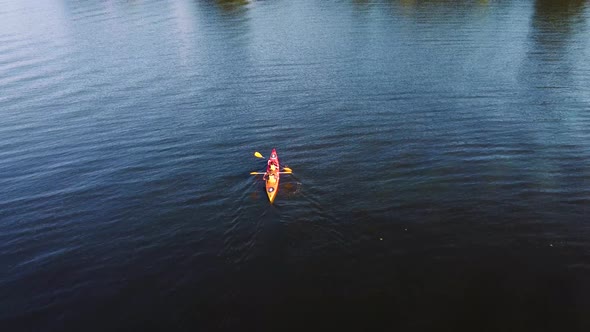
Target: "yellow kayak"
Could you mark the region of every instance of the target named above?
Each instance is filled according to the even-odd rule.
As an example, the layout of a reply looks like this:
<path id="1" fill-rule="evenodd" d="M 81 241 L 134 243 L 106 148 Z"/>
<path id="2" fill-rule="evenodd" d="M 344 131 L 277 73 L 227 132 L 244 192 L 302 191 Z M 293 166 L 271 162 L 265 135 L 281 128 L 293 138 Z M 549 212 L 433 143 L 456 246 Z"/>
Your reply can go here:
<path id="1" fill-rule="evenodd" d="M 280 178 L 279 165 L 279 160 L 275 149 L 273 149 L 269 158 L 267 166 L 266 181 L 266 192 L 268 196 L 269 200 L 271 204 L 273 203 L 278 191 Z M 275 167 L 271 167 L 272 164 Z"/>

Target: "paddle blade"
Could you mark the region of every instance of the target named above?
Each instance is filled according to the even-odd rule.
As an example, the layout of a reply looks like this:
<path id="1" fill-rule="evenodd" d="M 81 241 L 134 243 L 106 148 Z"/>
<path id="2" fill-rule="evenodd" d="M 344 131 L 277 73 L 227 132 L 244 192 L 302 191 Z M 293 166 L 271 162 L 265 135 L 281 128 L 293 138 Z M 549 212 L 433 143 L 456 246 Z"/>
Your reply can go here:
<path id="1" fill-rule="evenodd" d="M 255 152 L 254 155 L 256 158 L 264 158 L 259 152 Z"/>
<path id="2" fill-rule="evenodd" d="M 261 175 L 266 173 L 260 172 L 250 172 L 250 175 Z"/>
<path id="3" fill-rule="evenodd" d="M 292 171 L 292 169 L 288 167 L 285 167 L 283 168 L 285 172 L 291 173 Z"/>

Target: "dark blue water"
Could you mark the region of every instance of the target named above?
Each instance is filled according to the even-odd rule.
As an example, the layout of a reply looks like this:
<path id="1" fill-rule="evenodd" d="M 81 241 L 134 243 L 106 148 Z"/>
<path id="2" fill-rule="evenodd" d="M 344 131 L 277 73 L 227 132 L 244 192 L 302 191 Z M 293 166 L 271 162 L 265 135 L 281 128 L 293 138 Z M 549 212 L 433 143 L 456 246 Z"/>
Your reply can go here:
<path id="1" fill-rule="evenodd" d="M 590 6 L 589 1 L 348 1 L 146 0 L 142 1 L 0 0 L 0 331 L 225 330 L 354 330 L 589 331 L 590 325 Z M 248 173 L 264 169 L 265 161 L 253 157 L 255 150 L 267 156 L 273 147 L 295 174 L 283 177 L 275 204 L 269 206 L 261 179 Z"/>

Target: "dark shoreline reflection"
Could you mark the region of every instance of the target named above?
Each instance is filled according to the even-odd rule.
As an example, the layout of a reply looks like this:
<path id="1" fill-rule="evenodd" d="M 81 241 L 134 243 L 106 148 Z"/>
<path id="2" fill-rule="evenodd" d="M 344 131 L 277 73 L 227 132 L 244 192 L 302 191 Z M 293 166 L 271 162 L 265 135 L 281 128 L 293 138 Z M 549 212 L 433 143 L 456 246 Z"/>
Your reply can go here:
<path id="1" fill-rule="evenodd" d="M 532 26 L 535 33 L 534 40 L 544 47 L 551 48 L 560 48 L 567 44 L 570 37 L 574 34 L 578 32 L 580 27 L 583 26 L 585 17 L 583 14 L 587 4 L 586 0 L 563 0 L 559 1 L 543 0 L 535 0 L 534 11 L 532 21 Z"/>
<path id="2" fill-rule="evenodd" d="M 215 0 L 215 2 L 218 6 L 218 7 L 227 12 L 234 12 L 238 10 L 244 9 L 246 6 L 250 4 L 250 0 Z"/>
<path id="3" fill-rule="evenodd" d="M 586 9 L 587 2 L 583 0 L 565 0 L 559 1 L 537 0 L 534 5 L 530 32 L 528 38 L 530 42 L 527 56 L 535 61 L 526 61 L 524 69 L 527 73 L 524 78 L 536 82 L 535 86 L 569 87 L 572 83 L 570 78 L 576 66 L 569 59 L 582 51 L 575 42 L 576 36 L 583 31 L 586 17 L 584 13 Z M 539 63 L 545 64 L 540 67 L 533 67 L 528 64 Z"/>
<path id="4" fill-rule="evenodd" d="M 536 0 L 534 6 L 534 12 L 533 17 L 536 22 L 544 21 L 548 23 L 554 23 L 552 24 L 548 24 L 551 29 L 558 29 L 562 27 L 570 28 L 573 23 L 577 22 L 582 23 L 579 19 L 583 18 L 583 13 L 586 8 L 588 2 L 585 0 L 562 0 L 558 1 L 546 0 Z"/>

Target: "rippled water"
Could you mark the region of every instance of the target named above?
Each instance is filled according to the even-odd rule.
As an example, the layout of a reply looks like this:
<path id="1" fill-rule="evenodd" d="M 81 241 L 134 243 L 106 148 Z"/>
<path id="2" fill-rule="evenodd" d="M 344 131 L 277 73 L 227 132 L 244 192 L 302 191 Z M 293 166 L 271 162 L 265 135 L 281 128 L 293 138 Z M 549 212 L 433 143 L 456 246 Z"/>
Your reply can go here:
<path id="1" fill-rule="evenodd" d="M 483 331 L 590 330 L 590 7 L 588 1 L 315 1 L 177 0 L 153 1 L 0 0 L 0 330 L 62 331 L 67 330 L 264 330 L 337 328 L 460 329 Z M 252 155 L 255 150 L 267 156 L 273 146 L 295 175 L 283 177 L 275 205 L 268 205 L 261 178 L 247 175 L 265 166 Z"/>

